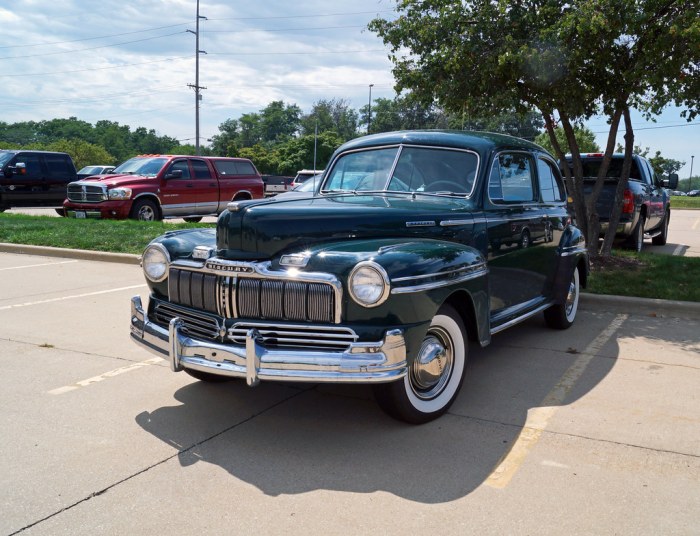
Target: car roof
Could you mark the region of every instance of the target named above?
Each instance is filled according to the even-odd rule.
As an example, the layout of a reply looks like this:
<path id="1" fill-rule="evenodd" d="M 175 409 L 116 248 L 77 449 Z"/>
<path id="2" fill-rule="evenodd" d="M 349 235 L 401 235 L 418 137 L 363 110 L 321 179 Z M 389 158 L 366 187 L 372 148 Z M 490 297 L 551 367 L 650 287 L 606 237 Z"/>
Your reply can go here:
<path id="1" fill-rule="evenodd" d="M 345 151 L 375 146 L 401 144 L 447 146 L 458 148 L 473 149 L 484 151 L 491 149 L 506 148 L 518 148 L 546 152 L 542 147 L 526 140 L 503 134 L 477 131 L 445 130 L 413 130 L 411 131 L 400 131 L 376 134 L 361 137 L 350 141 L 343 145 L 339 150 Z"/>

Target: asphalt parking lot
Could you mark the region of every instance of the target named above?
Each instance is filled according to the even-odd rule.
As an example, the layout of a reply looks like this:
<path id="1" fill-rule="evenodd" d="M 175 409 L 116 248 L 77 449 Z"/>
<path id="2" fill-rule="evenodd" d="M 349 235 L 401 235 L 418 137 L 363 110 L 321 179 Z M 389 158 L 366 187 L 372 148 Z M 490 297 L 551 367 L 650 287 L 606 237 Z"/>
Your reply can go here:
<path id="1" fill-rule="evenodd" d="M 170 371 L 166 364 L 129 341 L 129 297 L 147 292 L 139 266 L 84 260 L 0 253 L 0 394 L 1 534 L 387 534 L 697 534 L 700 515 L 700 336 L 697 317 L 650 308 L 629 312 L 625 306 L 585 304 L 574 327 L 566 332 L 549 331 L 539 317 L 496 336 L 488 349 L 471 348 L 468 373 L 462 392 L 447 416 L 419 428 L 395 422 L 380 411 L 365 387 L 264 384 L 250 389 L 243 382 L 209 385 Z"/>

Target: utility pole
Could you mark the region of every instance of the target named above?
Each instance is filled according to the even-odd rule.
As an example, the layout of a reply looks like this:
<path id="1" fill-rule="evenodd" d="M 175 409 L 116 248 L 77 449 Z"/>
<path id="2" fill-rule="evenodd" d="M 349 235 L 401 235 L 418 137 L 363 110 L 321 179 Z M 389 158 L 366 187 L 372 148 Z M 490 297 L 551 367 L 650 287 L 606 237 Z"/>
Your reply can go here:
<path id="1" fill-rule="evenodd" d="M 196 0 L 196 31 L 186 30 L 186 31 L 195 35 L 196 40 L 195 49 L 196 47 L 195 66 L 195 84 L 189 84 L 187 85 L 195 90 L 195 115 L 196 131 L 195 140 L 196 156 L 201 154 L 200 146 L 200 102 L 202 98 L 200 91 L 207 88 L 199 85 L 199 55 L 207 52 L 199 49 L 199 27 L 200 19 L 206 19 L 206 17 L 199 15 L 199 0 Z"/>
<path id="2" fill-rule="evenodd" d="M 694 155 L 691 155 L 691 164 L 690 171 L 688 188 L 688 192 L 691 191 L 692 184 L 693 170 Z"/>
<path id="3" fill-rule="evenodd" d="M 369 93 L 368 114 L 368 121 L 367 134 L 370 134 L 371 124 L 371 105 L 372 99 L 371 97 L 373 84 L 369 84 Z"/>

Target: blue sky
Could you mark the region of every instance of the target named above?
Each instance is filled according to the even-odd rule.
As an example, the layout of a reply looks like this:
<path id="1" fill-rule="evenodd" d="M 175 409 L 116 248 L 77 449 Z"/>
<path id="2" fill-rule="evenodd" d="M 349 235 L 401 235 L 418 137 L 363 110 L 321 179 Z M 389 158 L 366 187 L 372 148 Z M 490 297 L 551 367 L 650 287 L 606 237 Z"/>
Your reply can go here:
<path id="1" fill-rule="evenodd" d="M 0 0 L 0 121 L 10 122 L 74 116 L 91 123 L 105 118 L 135 128 L 141 126 L 178 139 L 185 143 L 195 143 L 194 92 L 187 85 L 195 83 L 194 37 L 196 0 L 61 0 Z M 275 99 L 297 104 L 306 112 L 318 99 L 345 99 L 355 110 L 368 103 L 370 83 L 373 97 L 394 97 L 392 74 L 386 48 L 376 35 L 366 30 L 367 23 L 377 16 L 392 17 L 392 0 L 349 0 L 292 2 L 279 0 L 264 0 L 259 2 L 200 0 L 200 47 L 200 85 L 204 87 L 200 111 L 201 143 L 218 132 L 218 124 L 247 112 L 256 112 Z M 675 109 L 669 109 L 652 124 L 635 115 L 636 145 L 688 163 L 679 175 L 686 179 L 690 170 L 690 155 L 697 155 L 693 175 L 700 174 L 700 120 L 688 126 Z M 605 120 L 592 120 L 589 124 L 603 146 L 606 139 Z"/>

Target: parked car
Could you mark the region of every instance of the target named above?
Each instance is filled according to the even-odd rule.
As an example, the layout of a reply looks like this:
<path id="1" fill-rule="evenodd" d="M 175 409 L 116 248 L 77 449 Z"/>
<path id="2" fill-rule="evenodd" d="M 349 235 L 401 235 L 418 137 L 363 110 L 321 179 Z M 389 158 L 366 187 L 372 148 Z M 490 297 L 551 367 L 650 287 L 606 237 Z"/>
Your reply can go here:
<path id="1" fill-rule="evenodd" d="M 262 381 L 372 384 L 380 406 L 393 417 L 414 423 L 430 421 L 448 410 L 463 383 L 469 344 L 488 345 L 495 334 L 540 312 L 552 328 L 566 329 L 576 318 L 580 288 L 587 284 L 588 260 L 583 235 L 571 222 L 563 181 L 554 158 L 536 144 L 504 135 L 458 131 L 408 131 L 367 136 L 347 142 L 334 153 L 315 195 L 233 203 L 219 217 L 216 228 L 170 232 L 152 241 L 144 251 L 142 266 L 151 293 L 145 309 L 139 296 L 131 298 L 131 339 L 155 354 L 168 359 L 172 371 L 183 371 L 204 382 L 243 377 L 251 387 Z"/>
<path id="2" fill-rule="evenodd" d="M 79 180 L 95 175 L 99 175 L 112 173 L 116 166 L 100 165 L 92 165 L 90 166 L 86 166 L 82 168 L 78 171 L 77 176 L 78 180 Z"/>
<path id="3" fill-rule="evenodd" d="M 292 185 L 294 178 L 293 176 L 269 175 L 263 175 L 262 177 L 265 188 L 265 196 L 268 197 L 286 192 L 292 189 Z"/>
<path id="4" fill-rule="evenodd" d="M 665 182 L 655 173 L 649 161 L 640 155 L 632 155 L 632 165 L 622 200 L 623 206 L 616 232 L 616 239 L 637 252 L 642 249 L 645 237 L 651 237 L 654 245 L 666 245 L 671 214 L 670 196 L 665 187 L 676 189 L 678 182 L 678 174 L 671 174 Z M 604 182 L 596 204 L 596 210 L 601 226 L 600 234 L 602 238 L 606 233 L 615 202 L 616 189 L 621 178 L 624 154 L 613 154 Z M 588 198 L 594 187 L 604 155 L 600 153 L 582 153 L 584 197 Z M 567 165 L 572 166 L 571 156 L 567 155 Z"/>
<path id="5" fill-rule="evenodd" d="M 0 212 L 14 207 L 54 207 L 59 214 L 63 215 L 62 201 L 66 198 L 67 185 L 77 178 L 76 170 L 73 162 L 68 154 L 60 152 L 26 150 L 0 150 Z"/>
<path id="6" fill-rule="evenodd" d="M 263 198 L 263 180 L 251 161 L 243 158 L 203 157 L 163 155 L 142 155 L 124 162 L 110 174 L 92 177 L 69 184 L 64 207 L 68 217 L 118 219 L 130 218 L 149 221 L 167 218 L 183 218 L 187 221 L 199 221 L 203 216 L 216 215 L 224 210 L 229 202 Z"/>
<path id="7" fill-rule="evenodd" d="M 293 188 L 305 182 L 311 178 L 319 178 L 323 174 L 324 170 L 303 169 L 298 171 L 291 185 Z"/>
<path id="8" fill-rule="evenodd" d="M 700 196 L 700 190 L 695 189 L 697 190 L 692 190 L 687 193 L 687 196 L 693 197 L 697 197 Z"/>

